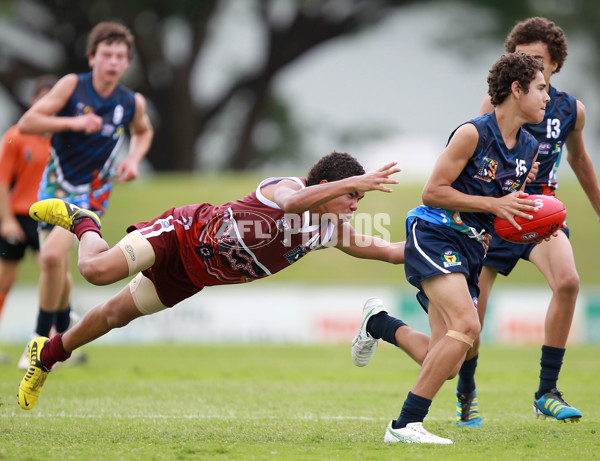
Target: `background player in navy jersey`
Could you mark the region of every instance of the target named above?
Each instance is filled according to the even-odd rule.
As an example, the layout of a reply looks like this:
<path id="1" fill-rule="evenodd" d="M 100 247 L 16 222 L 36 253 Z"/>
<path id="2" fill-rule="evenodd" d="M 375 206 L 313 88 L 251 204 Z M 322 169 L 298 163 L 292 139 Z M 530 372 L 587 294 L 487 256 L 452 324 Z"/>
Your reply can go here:
<path id="1" fill-rule="evenodd" d="M 56 197 L 102 215 L 108 203 L 114 177 L 119 183 L 137 178 L 139 164 L 151 145 L 153 130 L 146 112 L 146 102 L 143 96 L 121 85 L 120 80 L 130 64 L 134 54 L 134 39 L 129 29 L 119 23 L 103 22 L 95 26 L 88 36 L 86 53 L 91 71 L 83 74 L 69 74 L 61 78 L 51 90 L 25 113 L 17 125 L 22 132 L 36 134 L 52 133 L 50 160 L 42 178 L 39 194 L 40 199 Z M 34 336 L 48 336 L 53 326 L 60 333 L 69 327 L 71 281 L 69 271 L 70 252 L 75 240 L 71 233 L 59 227 L 43 230 L 39 289 L 40 307 Z M 126 134 L 130 135 L 129 154 L 116 166 L 116 159 Z M 26 369 L 29 363 L 26 350 L 19 362 L 19 368 Z"/>
<path id="2" fill-rule="evenodd" d="M 534 396 L 533 408 L 536 415 L 564 421 L 573 421 L 581 418 L 582 413 L 564 401 L 557 385 L 579 290 L 579 280 L 569 239 L 569 228 L 562 228 L 556 237 L 538 244 L 513 244 L 498 237 L 492 229 L 492 238 L 479 281 L 480 292 L 478 308 L 482 325 L 492 287 L 498 273 L 507 276 L 520 259 L 531 261 L 546 279 L 552 291 L 552 296 L 545 319 L 545 336 L 541 354 L 541 365 L 539 386 Z M 567 159 L 597 215 L 600 221 L 600 190 L 592 161 L 585 148 L 583 134 L 586 117 L 584 105 L 568 94 L 557 90 L 549 84 L 552 74 L 559 72 L 567 58 L 567 43 L 562 29 L 546 18 L 534 17 L 514 25 L 505 42 L 506 51 L 532 55 L 543 62 L 547 91 L 551 99 L 547 105 L 543 121 L 538 124 L 528 124 L 523 127 L 539 141 L 539 154 L 537 159 L 540 164 L 536 179 L 525 187 L 526 193 L 554 195 L 557 187 L 557 173 L 564 146 L 567 146 Z M 481 426 L 474 376 L 481 338 L 477 338 L 473 346 L 467 353 L 466 359 L 459 373 L 456 414 L 458 426 Z M 493 109 L 488 98 L 484 100 L 480 113 L 486 113 Z"/>
<path id="3" fill-rule="evenodd" d="M 408 212 L 405 254 L 405 269 L 407 280 L 419 290 L 417 298 L 428 314 L 432 338 L 404 326 L 403 322 L 388 315 L 382 303 L 376 297 L 365 304 L 361 326 L 352 348 L 353 361 L 360 366 L 366 365 L 374 353 L 378 337 L 399 346 L 395 336 L 401 330 L 414 333 L 415 345 L 410 347 L 409 355 L 422 364 L 418 378 L 405 400 L 399 418 L 390 422 L 383 437 L 386 442 L 451 444 L 451 440 L 431 434 L 422 425 L 433 399 L 447 378 L 456 375 L 469 349 L 481 330 L 477 312 L 478 280 L 485 254 L 484 236 L 493 226 L 494 216 L 501 216 L 517 227 L 513 216 L 531 217 L 525 213 L 535 209 L 535 203 L 518 190 L 527 180 L 537 149 L 537 141 L 521 127 L 526 123 L 539 123 L 542 119 L 548 98 L 542 63 L 534 57 L 514 53 L 504 55 L 492 66 L 488 77 L 489 93 L 495 110 L 459 126 L 452 134 L 447 146 L 438 159 L 423 192 L 423 205 Z"/>
<path id="4" fill-rule="evenodd" d="M 80 242 L 78 267 L 83 276 L 93 284 L 105 285 L 139 273 L 128 285 L 108 301 L 95 307 L 77 324 L 62 335 L 57 334 L 50 340 L 41 336 L 30 343 L 30 366 L 19 388 L 19 402 L 22 408 L 29 409 L 35 405 L 47 373 L 56 362 L 66 360 L 73 350 L 142 315 L 151 314 L 172 306 L 209 286 L 247 282 L 268 276 L 288 267 L 313 250 L 333 246 L 354 257 L 378 260 L 399 264 L 404 262 L 404 242 L 391 243 L 376 237 L 357 235 L 349 222 L 365 192 L 374 190 L 393 192 L 385 184 L 398 184 L 390 176 L 400 171 L 394 162 L 367 173 L 356 159 L 345 153 L 334 152 L 320 159 L 311 169 L 306 179 L 294 177 L 270 178 L 262 181 L 254 192 L 244 198 L 219 206 L 204 204 L 172 208 L 153 220 L 129 226 L 129 234 L 111 249 L 100 235 L 99 220 L 93 213 L 53 199 L 38 202 L 31 207 L 30 215 L 74 231 Z"/>

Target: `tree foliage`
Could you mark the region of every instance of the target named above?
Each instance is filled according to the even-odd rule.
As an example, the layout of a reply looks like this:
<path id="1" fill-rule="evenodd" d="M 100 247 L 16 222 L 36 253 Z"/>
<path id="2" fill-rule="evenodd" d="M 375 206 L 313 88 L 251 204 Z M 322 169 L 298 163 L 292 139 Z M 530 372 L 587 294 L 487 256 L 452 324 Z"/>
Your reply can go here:
<path id="1" fill-rule="evenodd" d="M 321 0 L 244 0 L 245 6 L 249 7 L 264 43 L 263 58 L 251 69 L 233 70 L 219 94 L 197 95 L 195 80 L 205 69 L 198 69 L 199 58 L 210 51 L 212 33 L 224 8 L 237 2 L 228 0 L 100 0 L 92 1 L 58 0 L 47 2 L 39 0 L 26 0 L 5 5 L 1 12 L 11 27 L 10 35 L 27 37 L 28 41 L 53 51 L 40 57 L 38 46 L 26 48 L 16 45 L 12 51 L 2 51 L 4 64 L 0 71 L 0 83 L 12 94 L 17 94 L 24 80 L 33 78 L 44 72 L 65 73 L 86 71 L 85 40 L 90 29 L 99 21 L 114 20 L 126 24 L 135 33 L 137 51 L 132 68 L 126 76 L 126 84 L 146 96 L 156 133 L 148 158 L 156 170 L 191 170 L 197 167 L 198 150 L 210 149 L 208 140 L 225 127 L 224 117 L 236 122 L 230 126 L 218 151 L 203 153 L 219 157 L 223 166 L 230 169 L 247 169 L 259 166 L 278 153 L 293 157 L 294 142 L 298 137 L 285 106 L 272 92 L 273 80 L 282 70 L 309 51 L 328 41 L 373 25 L 384 16 L 387 7 L 411 3 L 411 1 Z M 265 126 L 278 134 L 271 143 L 263 143 L 256 131 Z M 8 40 L 5 33 L 0 42 Z"/>
<path id="2" fill-rule="evenodd" d="M 241 170 L 255 168 L 280 157 L 291 161 L 300 151 L 298 144 L 301 136 L 284 101 L 279 100 L 273 90 L 275 78 L 284 70 L 312 50 L 330 41 L 376 25 L 393 8 L 426 3 L 412 0 L 53 0 L 20 0 L 0 3 L 0 83 L 23 111 L 28 100 L 23 94 L 24 83 L 43 73 L 86 72 L 85 41 L 89 31 L 98 21 L 115 20 L 130 26 L 136 37 L 137 52 L 131 69 L 126 75 L 125 83 L 146 96 L 156 133 L 148 158 L 154 169 L 189 171 L 199 168 L 199 158 L 213 158 L 220 168 Z M 596 25 L 600 14 L 600 2 L 592 0 L 546 1 L 537 0 L 521 1 L 463 0 L 466 5 L 492 12 L 494 22 L 472 34 L 502 40 L 515 21 L 534 15 L 542 15 L 554 20 L 566 30 L 587 34 L 600 44 L 600 28 Z M 218 89 L 208 89 L 199 84 L 212 69 L 205 65 L 205 57 L 219 51 L 214 39 L 222 28 L 224 12 L 236 6 L 244 7 L 262 47 L 251 65 L 231 64 Z M 232 34 L 226 45 L 243 49 L 245 44 L 238 34 Z M 443 12 L 445 4 L 451 0 L 429 2 L 433 12 Z M 248 24 L 239 23 L 239 29 L 248 28 Z M 465 29 L 467 24 L 457 24 L 457 28 Z"/>

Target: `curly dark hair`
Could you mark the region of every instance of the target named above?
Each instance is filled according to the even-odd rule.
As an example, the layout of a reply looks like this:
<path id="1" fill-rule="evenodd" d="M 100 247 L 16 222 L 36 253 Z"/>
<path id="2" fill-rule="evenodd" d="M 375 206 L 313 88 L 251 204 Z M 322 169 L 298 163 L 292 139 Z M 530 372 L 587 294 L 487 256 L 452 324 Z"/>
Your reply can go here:
<path id="1" fill-rule="evenodd" d="M 115 22 L 100 22 L 91 30 L 88 36 L 86 46 L 86 55 L 89 57 L 95 55 L 97 48 L 100 43 L 105 41 L 109 44 L 116 43 L 125 43 L 128 48 L 128 58 L 130 62 L 134 56 L 135 47 L 133 34 L 131 32 L 125 25 Z"/>
<path id="2" fill-rule="evenodd" d="M 545 18 L 539 17 L 533 17 L 516 24 L 511 31 L 505 41 L 506 52 L 513 53 L 518 45 L 529 44 L 540 41 L 546 44 L 552 61 L 558 64 L 553 73 L 558 73 L 562 67 L 567 57 L 567 43 L 563 30 L 553 22 Z"/>
<path id="3" fill-rule="evenodd" d="M 330 182 L 339 180 L 354 176 L 365 174 L 365 171 L 361 164 L 353 157 L 347 153 L 333 151 L 333 152 L 323 157 L 316 163 L 310 169 L 307 176 L 307 185 L 310 186 L 319 184 L 323 180 Z"/>
<path id="4" fill-rule="evenodd" d="M 488 80 L 488 93 L 490 97 L 491 105 L 497 106 L 506 100 L 511 91 L 511 86 L 513 82 L 517 81 L 526 94 L 529 90 L 529 85 L 535 78 L 538 71 L 543 73 L 543 65 L 541 61 L 532 56 L 517 53 L 503 54 L 489 71 Z"/>

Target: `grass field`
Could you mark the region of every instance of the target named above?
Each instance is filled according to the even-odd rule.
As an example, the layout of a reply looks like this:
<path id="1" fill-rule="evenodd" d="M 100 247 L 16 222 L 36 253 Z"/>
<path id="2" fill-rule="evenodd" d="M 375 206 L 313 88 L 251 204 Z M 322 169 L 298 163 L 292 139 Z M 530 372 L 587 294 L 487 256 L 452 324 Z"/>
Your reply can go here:
<path id="1" fill-rule="evenodd" d="M 50 374 L 37 407 L 29 412 L 18 409 L 16 391 L 22 375 L 14 366 L 0 365 L 0 460 L 167 460 L 208 459 L 331 460 L 430 459 L 451 460 L 567 459 L 596 460 L 600 458 L 600 402 L 598 395 L 600 347 L 573 347 L 568 350 L 560 384 L 567 400 L 583 411 L 584 417 L 580 424 L 565 424 L 535 419 L 531 410 L 532 396 L 537 387 L 539 348 L 514 348 L 482 347 L 478 376 L 478 392 L 484 427 L 470 430 L 456 428 L 453 421 L 455 380 L 446 384 L 435 399 L 425 425 L 434 433 L 454 440 L 454 446 L 391 445 L 382 443 L 385 428 L 390 419 L 396 418 L 406 395 L 418 374 L 418 367 L 396 349 L 383 344 L 368 368 L 353 367 L 348 346 L 185 346 L 181 345 L 129 346 L 86 346 L 89 362 L 75 366 L 63 366 Z M 15 361 L 21 345 L 8 348 Z"/>

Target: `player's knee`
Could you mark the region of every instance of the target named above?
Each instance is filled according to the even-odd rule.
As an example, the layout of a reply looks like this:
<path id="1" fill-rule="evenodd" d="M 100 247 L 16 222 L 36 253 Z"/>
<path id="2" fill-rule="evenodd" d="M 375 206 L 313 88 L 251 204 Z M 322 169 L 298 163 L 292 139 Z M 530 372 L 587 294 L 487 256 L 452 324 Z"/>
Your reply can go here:
<path id="1" fill-rule="evenodd" d="M 449 329 L 445 335 L 455 340 L 465 344 L 472 348 L 479 333 L 479 324 L 477 321 L 477 326 L 473 325 L 472 324 L 472 328 L 468 328 L 468 326 L 464 326 L 460 330 L 456 329 Z"/>
<path id="2" fill-rule="evenodd" d="M 565 296 L 569 296 L 575 298 L 577 297 L 579 291 L 580 283 L 578 273 L 574 272 L 562 277 L 557 281 L 557 285 L 556 290 L 560 295 Z"/>
<path id="3" fill-rule="evenodd" d="M 66 261 L 65 256 L 62 252 L 60 252 L 53 248 L 48 248 L 40 253 L 40 265 L 42 270 L 53 270 L 64 266 Z"/>
<path id="4" fill-rule="evenodd" d="M 102 312 L 107 325 L 110 329 L 119 328 L 127 325 L 131 320 L 131 319 L 124 315 L 118 305 L 113 299 L 109 299 L 102 308 Z"/>

